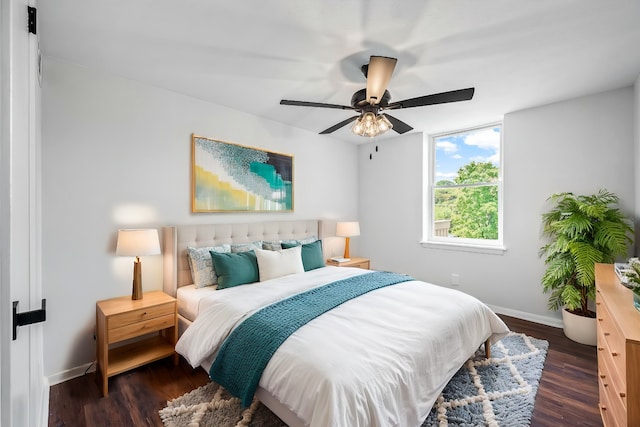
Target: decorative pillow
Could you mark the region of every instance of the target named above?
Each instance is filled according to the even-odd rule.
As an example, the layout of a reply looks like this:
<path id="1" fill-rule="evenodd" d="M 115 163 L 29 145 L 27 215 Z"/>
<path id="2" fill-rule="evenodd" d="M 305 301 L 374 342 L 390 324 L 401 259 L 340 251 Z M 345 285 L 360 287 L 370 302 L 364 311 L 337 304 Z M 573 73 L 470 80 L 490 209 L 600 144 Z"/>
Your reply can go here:
<path id="1" fill-rule="evenodd" d="M 262 249 L 267 250 L 283 250 L 282 243 L 289 244 L 291 248 L 296 245 L 300 245 L 304 244 L 311 243 L 317 240 L 317 237 L 311 236 L 306 238 L 298 240 L 293 239 L 289 239 L 276 241 L 263 241 L 262 245 Z"/>
<path id="2" fill-rule="evenodd" d="M 263 241 L 262 245 L 262 249 L 267 250 L 275 251 L 280 250 L 282 250 L 281 241 Z"/>
<path id="3" fill-rule="evenodd" d="M 307 271 L 326 266 L 325 265 L 324 258 L 323 256 L 321 240 L 317 240 L 311 243 L 301 245 L 301 254 L 304 271 Z M 285 249 L 296 246 L 286 243 L 282 243 L 283 248 Z"/>
<path id="4" fill-rule="evenodd" d="M 254 241 L 256 242 L 244 243 L 239 243 L 231 244 L 231 252 L 233 253 L 237 253 L 250 251 L 258 249 L 262 249 L 262 241 Z"/>
<path id="5" fill-rule="evenodd" d="M 312 243 L 318 240 L 319 239 L 315 236 L 311 236 L 306 238 L 297 240 L 297 244 L 298 243 L 302 245 Z"/>
<path id="6" fill-rule="evenodd" d="M 259 270 L 260 282 L 264 281 L 282 276 L 305 272 L 301 255 L 301 247 L 297 246 L 292 248 L 279 251 L 259 250 L 255 251 Z"/>
<path id="7" fill-rule="evenodd" d="M 218 276 L 218 289 L 223 289 L 244 284 L 259 282 L 259 274 L 256 256 L 254 251 L 248 251 L 236 253 L 218 253 L 214 251 L 210 252 L 214 268 Z"/>
<path id="8" fill-rule="evenodd" d="M 215 285 L 217 284 L 217 276 L 212 263 L 210 252 L 225 253 L 231 252 L 231 247 L 228 243 L 213 247 L 202 247 L 198 248 L 194 247 L 187 247 L 189 265 L 191 272 L 193 284 L 198 288 Z"/>
<path id="9" fill-rule="evenodd" d="M 282 240 L 280 241 L 281 245 L 283 243 L 293 244 L 298 243 L 298 240 L 292 239 L 284 239 L 286 240 Z"/>

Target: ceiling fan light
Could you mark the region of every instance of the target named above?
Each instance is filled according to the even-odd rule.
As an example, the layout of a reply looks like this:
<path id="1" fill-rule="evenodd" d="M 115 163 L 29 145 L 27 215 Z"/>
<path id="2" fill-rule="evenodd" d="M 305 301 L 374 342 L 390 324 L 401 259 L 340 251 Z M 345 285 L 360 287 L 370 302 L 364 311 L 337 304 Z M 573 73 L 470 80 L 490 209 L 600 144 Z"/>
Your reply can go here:
<path id="1" fill-rule="evenodd" d="M 385 133 L 393 127 L 392 123 L 383 115 L 377 115 L 372 112 L 366 112 L 359 117 L 354 123 L 351 128 L 351 131 L 355 134 L 360 136 L 373 137 Z"/>
<path id="2" fill-rule="evenodd" d="M 356 134 L 357 135 L 364 136 L 364 127 L 362 123 L 360 118 L 358 118 L 354 123 L 354 124 L 351 128 L 352 132 Z"/>
<path id="3" fill-rule="evenodd" d="M 374 113 L 370 112 L 366 112 L 362 117 L 362 121 L 364 122 L 366 126 L 372 126 L 375 121 L 375 117 Z"/>
<path id="4" fill-rule="evenodd" d="M 377 117 L 376 123 L 377 121 L 377 126 L 380 134 L 388 131 L 393 128 L 393 125 L 388 119 L 385 115 L 382 114 Z"/>

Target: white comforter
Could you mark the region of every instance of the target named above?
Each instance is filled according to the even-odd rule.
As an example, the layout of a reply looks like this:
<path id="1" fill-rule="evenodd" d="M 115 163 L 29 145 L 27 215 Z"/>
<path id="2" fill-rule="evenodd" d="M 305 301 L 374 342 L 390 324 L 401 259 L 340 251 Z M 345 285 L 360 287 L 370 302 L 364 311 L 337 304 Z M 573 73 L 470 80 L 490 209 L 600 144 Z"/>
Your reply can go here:
<path id="1" fill-rule="evenodd" d="M 278 349 L 265 369 L 259 384 L 312 427 L 399 426 L 419 426 L 428 414 L 439 393 L 468 357 L 490 336 L 494 343 L 508 332 L 506 325 L 485 305 L 469 295 L 450 289 L 418 281 L 410 281 L 373 291 L 349 301 L 311 321 L 296 332 Z M 308 272 L 219 291 L 201 303 L 199 316 L 178 341 L 176 349 L 195 367 L 214 357 L 224 339 L 239 322 L 261 307 L 291 295 L 320 285 L 368 272 L 353 268 L 326 267 Z"/>

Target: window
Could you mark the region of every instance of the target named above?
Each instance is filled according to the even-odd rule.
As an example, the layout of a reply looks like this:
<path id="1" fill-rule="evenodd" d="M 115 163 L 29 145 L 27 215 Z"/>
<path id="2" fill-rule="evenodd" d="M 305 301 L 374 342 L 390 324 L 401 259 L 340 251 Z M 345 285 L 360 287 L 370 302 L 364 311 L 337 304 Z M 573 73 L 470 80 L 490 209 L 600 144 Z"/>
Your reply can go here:
<path id="1" fill-rule="evenodd" d="M 432 136 L 430 140 L 430 161 L 425 224 L 426 245 L 441 245 L 464 249 L 502 253 L 504 249 L 502 245 L 502 165 L 501 156 L 502 134 L 502 124 L 498 123 L 471 129 Z"/>

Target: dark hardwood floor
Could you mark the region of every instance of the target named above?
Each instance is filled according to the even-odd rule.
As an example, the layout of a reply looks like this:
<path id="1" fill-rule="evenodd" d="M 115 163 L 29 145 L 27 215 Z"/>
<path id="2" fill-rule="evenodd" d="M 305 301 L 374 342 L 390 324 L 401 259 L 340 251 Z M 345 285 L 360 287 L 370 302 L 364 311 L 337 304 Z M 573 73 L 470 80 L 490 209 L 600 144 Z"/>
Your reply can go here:
<path id="1" fill-rule="evenodd" d="M 49 427 L 152 426 L 163 426 L 157 413 L 170 400 L 208 382 L 208 375 L 201 369 L 193 370 L 183 359 L 175 368 L 169 358 L 114 377 L 109 380 L 109 395 L 103 399 L 95 373 L 89 373 L 84 376 L 50 387 Z M 549 348 L 537 396 L 531 425 L 535 427 L 580 426 L 602 426 L 598 408 L 597 364 L 595 348 L 575 343 L 566 338 L 561 329 L 546 326 L 505 316 L 501 316 L 512 330 L 549 341 Z"/>

